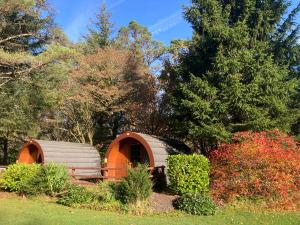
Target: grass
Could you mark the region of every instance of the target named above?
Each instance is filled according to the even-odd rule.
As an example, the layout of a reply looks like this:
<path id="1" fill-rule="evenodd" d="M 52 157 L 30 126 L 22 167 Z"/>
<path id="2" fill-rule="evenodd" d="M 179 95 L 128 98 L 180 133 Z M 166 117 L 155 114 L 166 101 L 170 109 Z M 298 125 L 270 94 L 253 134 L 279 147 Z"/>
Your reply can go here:
<path id="1" fill-rule="evenodd" d="M 219 212 L 214 216 L 198 216 L 180 215 L 176 216 L 166 215 L 144 216 L 146 217 L 138 216 L 125 215 L 109 212 L 104 212 L 82 209 L 74 209 L 62 206 L 59 205 L 52 201 L 47 201 L 39 199 L 31 200 L 13 196 L 0 198 L 0 224 L 11 225 L 37 225 L 51 225 L 70 224 L 74 225 L 81 224 L 87 224 L 91 225 L 95 224 L 100 225 L 163 225 L 186 225 L 184 224 L 193 225 L 208 225 L 253 224 L 257 225 L 261 224 L 284 225 L 300 225 L 300 212 L 283 212 L 279 213 L 273 212 L 248 212 L 231 208 Z"/>

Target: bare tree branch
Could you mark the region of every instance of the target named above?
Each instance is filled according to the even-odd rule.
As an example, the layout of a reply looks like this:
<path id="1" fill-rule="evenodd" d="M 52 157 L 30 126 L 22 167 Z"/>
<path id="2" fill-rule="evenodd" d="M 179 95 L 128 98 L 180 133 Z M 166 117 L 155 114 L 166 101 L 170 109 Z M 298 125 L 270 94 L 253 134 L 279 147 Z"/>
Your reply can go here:
<path id="1" fill-rule="evenodd" d="M 26 34 L 21 34 L 13 36 L 0 40 L 0 44 L 4 43 L 5 42 L 9 41 L 13 39 L 18 39 L 16 38 L 24 37 L 33 36 L 33 33 L 24 33 Z"/>

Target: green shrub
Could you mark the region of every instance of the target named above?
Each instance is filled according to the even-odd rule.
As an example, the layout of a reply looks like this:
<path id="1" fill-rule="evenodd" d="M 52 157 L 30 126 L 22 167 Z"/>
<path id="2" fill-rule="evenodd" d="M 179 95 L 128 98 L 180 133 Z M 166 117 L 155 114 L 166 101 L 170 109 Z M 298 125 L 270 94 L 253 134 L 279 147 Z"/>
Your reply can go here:
<path id="1" fill-rule="evenodd" d="M 60 192 L 65 188 L 67 183 L 68 183 L 69 179 L 68 171 L 66 170 L 65 166 L 61 165 L 53 164 L 52 163 L 47 165 L 40 168 L 40 170 L 36 173 L 37 174 L 30 179 L 29 179 L 25 185 L 23 192 L 26 194 L 30 195 L 45 194 L 52 196 Z"/>
<path id="2" fill-rule="evenodd" d="M 18 164 L 13 164 L 9 165 L 3 174 L 0 183 L 1 188 L 10 191 L 22 192 L 26 183 L 35 176 L 38 172 L 40 168 L 40 164 L 22 164 L 16 163 Z"/>
<path id="3" fill-rule="evenodd" d="M 178 194 L 193 193 L 204 192 L 208 190 L 209 182 L 209 162 L 207 158 L 201 155 L 192 154 L 194 155 L 172 155 L 167 158 L 168 168 L 167 173 L 169 178 L 171 191 L 172 190 Z"/>
<path id="4" fill-rule="evenodd" d="M 72 184 L 67 187 L 67 192 L 61 195 L 57 202 L 58 203 L 67 206 L 79 206 L 82 204 L 89 204 L 97 200 L 97 194 L 91 191 L 87 191 L 84 187 L 77 185 Z"/>
<path id="5" fill-rule="evenodd" d="M 215 204 L 207 194 L 197 193 L 191 193 L 189 194 L 185 194 L 177 199 L 175 200 L 174 204 L 175 208 L 190 214 L 195 215 L 214 215 L 217 208 Z"/>
<path id="6" fill-rule="evenodd" d="M 150 195 L 152 191 L 152 182 L 150 178 L 150 174 L 147 167 L 148 166 L 140 165 L 139 166 L 133 169 L 129 169 L 128 172 L 128 176 L 124 178 L 123 179 L 116 187 L 116 196 L 118 200 L 125 204 L 130 203 L 137 203 L 137 202 L 146 200 Z"/>
<path id="7" fill-rule="evenodd" d="M 110 182 L 99 182 L 97 189 L 98 189 L 98 195 L 99 201 L 109 203 L 107 202 L 111 202 L 115 200 L 115 184 Z"/>

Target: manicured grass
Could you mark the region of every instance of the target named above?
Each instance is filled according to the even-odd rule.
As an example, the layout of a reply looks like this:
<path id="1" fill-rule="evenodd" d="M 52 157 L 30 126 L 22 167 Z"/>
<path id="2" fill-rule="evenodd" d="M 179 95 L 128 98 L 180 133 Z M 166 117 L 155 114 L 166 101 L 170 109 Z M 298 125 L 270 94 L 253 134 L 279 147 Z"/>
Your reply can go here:
<path id="1" fill-rule="evenodd" d="M 203 216 L 192 216 L 182 215 L 178 216 L 158 215 L 141 217 L 143 216 L 133 216 L 107 212 L 103 212 L 81 209 L 74 209 L 58 205 L 53 202 L 47 202 L 40 200 L 34 200 L 22 199 L 15 197 L 7 197 L 3 198 L 0 198 L 0 224 L 7 225 L 16 225 L 20 224 L 25 225 L 46 225 L 71 224 L 69 225 L 83 224 L 94 225 L 92 224 L 103 225 L 171 225 L 182 225 L 189 224 L 206 225 L 249 224 L 253 224 L 257 225 L 261 224 L 284 225 L 300 225 L 300 213 L 291 212 L 279 213 L 268 213 L 258 212 L 260 213 L 237 211 L 232 209 L 228 209 L 220 212 L 216 215 L 207 217 Z"/>

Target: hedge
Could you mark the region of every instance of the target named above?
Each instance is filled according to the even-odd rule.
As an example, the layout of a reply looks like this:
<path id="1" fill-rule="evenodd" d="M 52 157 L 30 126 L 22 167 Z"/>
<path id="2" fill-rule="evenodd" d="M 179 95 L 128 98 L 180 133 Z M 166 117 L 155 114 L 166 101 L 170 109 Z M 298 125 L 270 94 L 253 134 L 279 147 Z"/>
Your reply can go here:
<path id="1" fill-rule="evenodd" d="M 209 161 L 207 158 L 201 155 L 194 154 L 192 155 L 185 155 L 179 154 L 181 155 L 172 155 L 168 157 L 167 161 L 168 167 L 167 172 L 170 183 L 170 188 L 176 193 L 181 195 L 183 194 L 207 192 L 209 184 L 209 167 L 210 169 Z"/>

